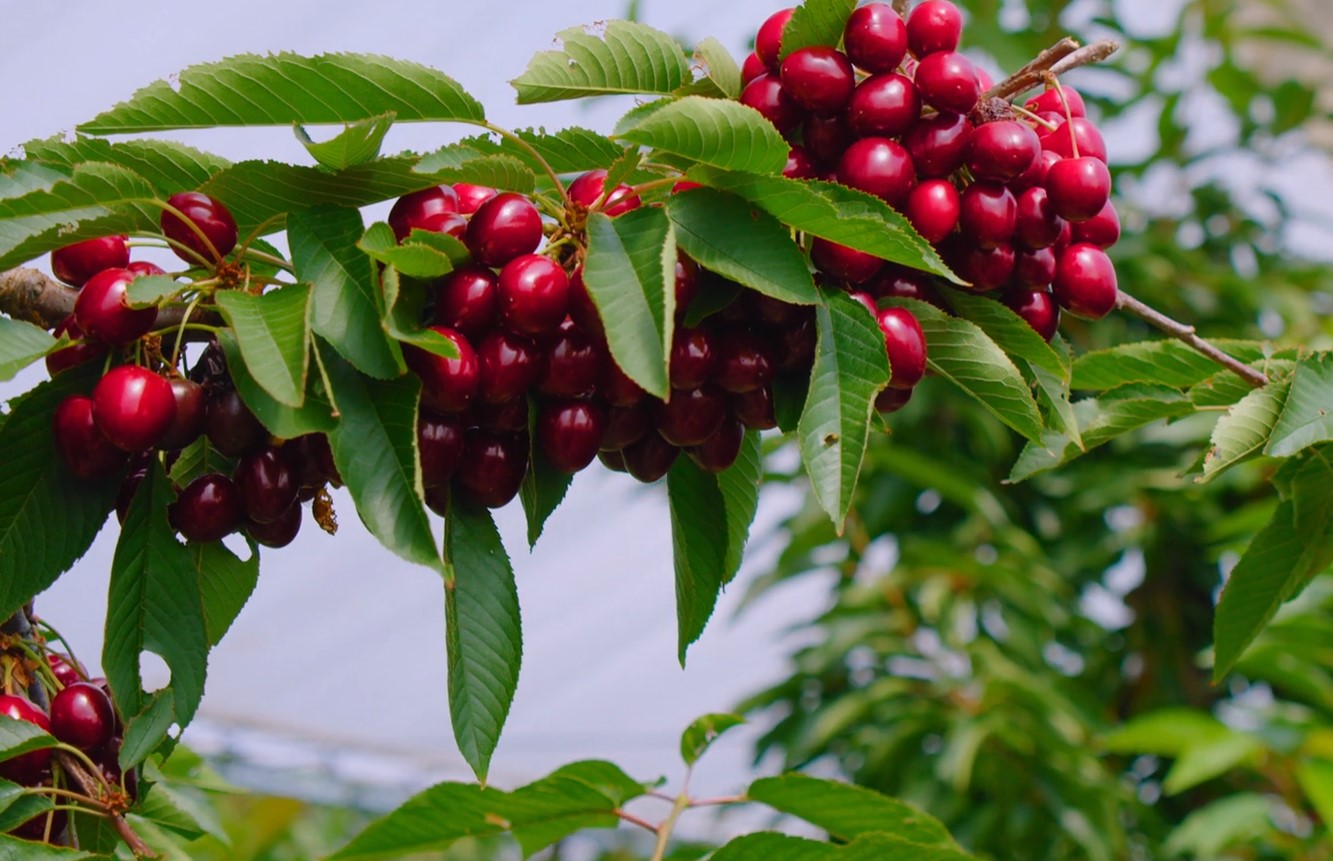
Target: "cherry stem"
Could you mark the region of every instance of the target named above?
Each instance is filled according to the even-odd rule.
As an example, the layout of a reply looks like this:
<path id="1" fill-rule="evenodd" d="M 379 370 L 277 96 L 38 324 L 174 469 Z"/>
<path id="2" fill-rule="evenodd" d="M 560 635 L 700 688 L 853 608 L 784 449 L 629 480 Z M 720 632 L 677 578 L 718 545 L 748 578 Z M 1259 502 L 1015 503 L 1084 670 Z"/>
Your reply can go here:
<path id="1" fill-rule="evenodd" d="M 658 834 L 658 827 L 645 820 L 618 808 L 614 811 L 614 815 L 623 820 L 655 834 Z"/>
<path id="2" fill-rule="evenodd" d="M 70 660 L 72 669 L 84 680 L 88 678 L 76 656 L 75 651 L 59 631 L 43 619 L 36 624 L 45 631 L 47 640 L 55 640 L 61 644 Z"/>
<path id="3" fill-rule="evenodd" d="M 690 805 L 690 800 L 687 792 L 683 791 L 676 798 L 671 811 L 667 818 L 656 828 L 657 836 L 656 844 L 650 861 L 663 861 L 672 832 L 680 816 Z"/>
<path id="4" fill-rule="evenodd" d="M 1033 112 L 1016 104 L 1010 106 L 1013 111 L 1033 123 L 1039 125 L 1049 131 L 1053 131 L 1057 128 L 1055 124 L 1043 119 Z"/>
<path id="5" fill-rule="evenodd" d="M 1197 335 L 1194 327 L 1175 320 L 1122 291 L 1118 292 L 1116 306 L 1138 317 L 1151 325 L 1183 342 L 1221 366 L 1234 373 L 1256 388 L 1264 387 L 1270 381 L 1264 373 L 1243 363 Z"/>
<path id="6" fill-rule="evenodd" d="M 908 15 L 911 0 L 892 0 L 892 6 L 899 16 L 905 20 Z"/>
<path id="7" fill-rule="evenodd" d="M 1047 73 L 1060 75 L 1078 67 L 1102 62 L 1118 50 L 1119 44 L 1113 40 L 1105 39 L 1080 47 L 1078 42 L 1071 38 L 1065 38 L 1043 51 L 1032 61 L 982 95 L 982 103 L 991 98 L 1012 99 L 1044 81 Z"/>
<path id="8" fill-rule="evenodd" d="M 288 271 L 294 271 L 292 266 L 288 261 L 261 251 L 251 250 L 252 243 L 258 239 L 269 225 L 276 223 L 286 216 L 279 214 L 270 217 L 256 226 L 244 240 L 240 248 L 238 259 L 247 258 L 277 266 Z"/>
<path id="9" fill-rule="evenodd" d="M 657 188 L 676 184 L 682 180 L 683 175 L 676 175 L 648 181 L 633 187 L 633 193 L 637 195 Z"/>
<path id="10" fill-rule="evenodd" d="M 195 236 L 203 242 L 205 247 L 213 256 L 212 263 L 191 250 L 192 256 L 204 262 L 207 267 L 211 269 L 222 262 L 222 256 L 202 228 L 178 209 L 167 202 L 154 200 L 153 203 L 178 219 L 188 227 Z M 164 235 L 163 238 L 175 248 L 183 246 Z"/>
<path id="11" fill-rule="evenodd" d="M 690 801 L 689 807 L 693 808 L 730 805 L 743 803 L 747 803 L 751 800 L 742 795 L 735 795 L 710 798 L 697 799 Z"/>
<path id="12" fill-rule="evenodd" d="M 516 145 L 523 149 L 540 165 L 551 180 L 556 190 L 560 193 L 562 201 L 567 208 L 572 203 L 565 188 L 558 175 L 551 166 L 530 143 L 509 130 L 486 121 L 481 121 L 478 125 L 511 141 Z"/>
<path id="13" fill-rule="evenodd" d="M 134 831 L 123 817 L 104 805 L 95 802 L 94 806 L 102 811 L 109 818 L 121 839 L 137 857 L 154 858 L 158 857 L 144 841 Z M 95 788 L 101 781 L 95 766 L 89 771 L 85 771 L 83 763 L 76 759 L 62 756 L 59 760 L 63 770 L 80 790 L 90 796 L 97 796 Z M 91 764 L 80 750 L 80 757 Z M 61 746 L 60 752 L 65 753 L 65 747 Z"/>
<path id="14" fill-rule="evenodd" d="M 1072 157 L 1076 159 L 1080 158 L 1080 154 L 1076 136 L 1072 121 L 1072 109 L 1057 76 L 1053 73 L 1048 71 L 1045 75 L 1045 79 L 1048 85 L 1055 90 L 1064 110 L 1066 121 L 1066 126 L 1071 144 Z"/>
<path id="15" fill-rule="evenodd" d="M 199 292 L 185 308 L 178 328 L 170 362 L 171 368 L 177 368 L 183 346 L 188 322 L 192 313 L 204 297 L 205 293 Z"/>

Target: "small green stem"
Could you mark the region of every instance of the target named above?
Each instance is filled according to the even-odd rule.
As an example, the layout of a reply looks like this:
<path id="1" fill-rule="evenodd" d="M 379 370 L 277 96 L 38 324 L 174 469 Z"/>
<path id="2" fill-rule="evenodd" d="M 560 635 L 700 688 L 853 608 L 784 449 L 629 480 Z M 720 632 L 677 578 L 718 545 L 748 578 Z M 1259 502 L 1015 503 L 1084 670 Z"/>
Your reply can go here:
<path id="1" fill-rule="evenodd" d="M 543 169 L 559 192 L 566 207 L 571 203 L 568 194 L 558 175 L 540 153 L 528 142 L 509 130 L 486 121 L 481 121 L 476 124 L 509 140 L 527 152 Z"/>
<path id="2" fill-rule="evenodd" d="M 174 248 L 184 248 L 189 251 L 193 257 L 202 261 L 208 269 L 212 269 L 222 261 L 222 256 L 202 228 L 178 209 L 167 202 L 154 200 L 150 202 L 177 218 L 188 227 L 195 236 L 203 242 L 204 246 L 213 256 L 213 261 L 209 261 L 199 255 L 191 249 L 167 237 L 162 237 Z"/>
<path id="3" fill-rule="evenodd" d="M 46 639 L 58 641 L 64 648 L 72 667 L 80 677 L 87 681 L 87 676 L 83 669 L 83 665 L 78 660 L 72 647 L 66 638 L 56 629 L 43 619 L 38 624 L 46 633 Z"/>
<path id="4" fill-rule="evenodd" d="M 678 175 L 648 181 L 632 187 L 633 194 L 639 195 L 647 191 L 650 191 L 659 187 L 674 185 L 684 179 L 684 175 Z"/>
<path id="5" fill-rule="evenodd" d="M 667 818 L 657 828 L 657 839 L 653 854 L 650 861 L 663 861 L 672 832 L 680 816 L 690 805 L 689 795 L 683 790 L 675 800 L 671 811 Z"/>
<path id="6" fill-rule="evenodd" d="M 172 368 L 177 368 L 184 342 L 185 332 L 192 313 L 204 297 L 205 293 L 199 292 L 185 308 L 180 324 L 177 330 L 176 340 L 173 350 L 170 364 Z"/>

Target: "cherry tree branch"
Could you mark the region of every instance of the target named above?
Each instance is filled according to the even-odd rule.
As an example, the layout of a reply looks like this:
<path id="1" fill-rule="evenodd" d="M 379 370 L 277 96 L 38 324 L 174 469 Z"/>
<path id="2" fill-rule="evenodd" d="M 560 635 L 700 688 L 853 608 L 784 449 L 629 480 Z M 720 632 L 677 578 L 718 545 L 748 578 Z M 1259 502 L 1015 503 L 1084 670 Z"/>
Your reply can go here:
<path id="1" fill-rule="evenodd" d="M 0 273 L 0 312 L 14 319 L 33 323 L 50 330 L 72 313 L 78 291 L 35 269 L 17 268 Z M 159 329 L 179 327 L 185 308 L 168 306 L 159 312 L 155 327 Z M 210 325 L 221 325 L 221 318 L 215 314 L 197 312 L 191 316 L 191 321 Z M 206 334 L 186 331 L 186 340 L 207 338 Z"/>
<path id="2" fill-rule="evenodd" d="M 983 94 L 980 101 L 984 104 L 989 98 L 1012 99 L 1044 81 L 1049 74 L 1060 75 L 1079 67 L 1104 61 L 1118 50 L 1119 44 L 1113 40 L 1105 39 L 1080 47 L 1076 40 L 1066 37 L 1043 51 L 1033 60 Z"/>
<path id="3" fill-rule="evenodd" d="M 1231 356 L 1197 335 L 1194 327 L 1175 320 L 1156 310 L 1121 290 L 1118 294 L 1117 307 L 1138 317 L 1151 325 L 1183 342 L 1221 366 L 1234 373 L 1256 388 L 1265 386 L 1269 381 L 1266 375 Z"/>

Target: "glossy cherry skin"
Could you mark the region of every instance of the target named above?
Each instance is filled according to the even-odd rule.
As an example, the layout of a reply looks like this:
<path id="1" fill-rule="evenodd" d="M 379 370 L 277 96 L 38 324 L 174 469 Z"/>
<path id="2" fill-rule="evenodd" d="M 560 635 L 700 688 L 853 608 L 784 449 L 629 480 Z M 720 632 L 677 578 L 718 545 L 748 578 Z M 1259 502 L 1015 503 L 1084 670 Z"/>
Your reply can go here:
<path id="1" fill-rule="evenodd" d="M 606 360 L 606 352 L 599 342 L 582 331 L 571 321 L 566 321 L 546 345 L 544 369 L 538 383 L 538 390 L 546 395 L 564 397 L 579 397 L 592 394 L 603 374 L 603 365 Z"/>
<path id="2" fill-rule="evenodd" d="M 894 71 L 905 57 L 908 45 L 905 22 L 888 3 L 874 2 L 855 9 L 849 18 L 844 30 L 844 47 L 851 62 L 857 67 L 871 73 L 885 73 Z"/>
<path id="3" fill-rule="evenodd" d="M 881 414 L 890 414 L 899 410 L 906 406 L 913 394 L 915 388 L 900 389 L 886 388 L 878 394 L 874 403 L 876 410 Z"/>
<path id="4" fill-rule="evenodd" d="M 835 166 L 845 150 L 855 138 L 842 115 L 836 115 L 829 117 L 810 116 L 803 125 L 802 136 L 804 148 L 819 165 Z"/>
<path id="5" fill-rule="evenodd" d="M 965 157 L 969 168 L 975 178 L 1005 182 L 1015 179 L 1030 169 L 1040 156 L 1041 144 L 1036 132 L 1025 123 L 1015 120 L 1003 120 L 983 124 L 975 129 L 969 141 Z"/>
<path id="6" fill-rule="evenodd" d="M 559 264 L 547 257 L 536 254 L 524 254 L 506 263 L 500 273 L 497 292 L 501 322 L 511 330 L 528 334 L 539 334 L 552 331 L 564 320 L 569 308 L 569 278 Z"/>
<path id="7" fill-rule="evenodd" d="M 434 230 L 434 225 L 444 213 L 455 214 L 460 212 L 459 194 L 451 186 L 436 186 L 410 193 L 399 198 L 394 204 L 388 217 L 388 222 L 399 242 L 405 240 L 413 229 Z"/>
<path id="8" fill-rule="evenodd" d="M 919 58 L 938 52 L 956 51 L 961 38 L 963 22 L 959 9 L 950 0 L 926 0 L 913 8 L 908 17 L 906 23 L 907 43 L 912 53 Z"/>
<path id="9" fill-rule="evenodd" d="M 107 269 L 97 274 L 84 285 L 75 300 L 74 315 L 76 322 L 86 336 L 104 344 L 121 345 L 137 340 L 151 329 L 157 317 L 156 308 L 133 309 L 128 305 L 126 293 L 128 286 L 137 276 L 125 269 Z"/>
<path id="10" fill-rule="evenodd" d="M 1045 185 L 1054 212 L 1072 223 L 1086 221 L 1098 215 L 1109 201 L 1111 189 L 1111 176 L 1105 163 L 1090 156 L 1084 156 L 1077 158 L 1066 158 L 1050 166 Z"/>
<path id="11" fill-rule="evenodd" d="M 233 475 L 233 480 L 239 493 L 247 518 L 252 521 L 266 523 L 276 520 L 296 501 L 299 488 L 297 475 L 279 448 L 267 447 L 246 455 L 236 465 Z"/>
<path id="12" fill-rule="evenodd" d="M 1091 219 L 1072 225 L 1071 241 L 1089 243 L 1105 249 L 1112 247 L 1120 239 L 1121 227 L 1117 211 L 1109 200 L 1099 213 Z"/>
<path id="13" fill-rule="evenodd" d="M 728 416 L 716 432 L 703 442 L 686 450 L 689 456 L 704 471 L 712 473 L 720 473 L 731 467 L 738 457 L 744 440 L 745 426 L 733 416 Z"/>
<path id="14" fill-rule="evenodd" d="M 87 362 L 102 359 L 107 351 L 104 346 L 84 338 L 83 332 L 72 314 L 62 320 L 51 333 L 58 339 L 64 335 L 76 343 L 48 354 L 44 359 L 49 375 L 54 376 L 64 370 Z"/>
<path id="15" fill-rule="evenodd" d="M 974 67 L 966 57 L 953 51 L 941 51 L 927 55 L 919 63 L 914 80 L 922 101 L 939 110 L 962 114 L 970 113 L 977 105 L 981 91 Z"/>
<path id="16" fill-rule="evenodd" d="M 101 433 L 114 445 L 128 452 L 144 451 L 156 446 L 170 427 L 175 416 L 176 404 L 174 393 L 166 379 L 142 367 L 131 365 L 123 365 L 111 369 L 96 385 L 93 392 L 93 416 Z"/>
<path id="17" fill-rule="evenodd" d="M 41 749 L 17 756 L 0 762 L 0 777 L 27 786 L 33 786 L 41 781 L 50 765 L 51 749 Z M 13 719 L 26 721 L 36 725 L 45 731 L 50 732 L 51 726 L 47 715 L 30 702 L 22 697 L 10 695 L 0 695 L 0 713 Z"/>
<path id="18" fill-rule="evenodd" d="M 264 523 L 249 521 L 244 526 L 245 532 L 257 543 L 272 548 L 280 548 L 289 545 L 299 533 L 302 521 L 302 508 L 299 502 L 295 502 L 270 522 Z"/>
<path id="19" fill-rule="evenodd" d="M 205 425 L 206 398 L 204 388 L 190 379 L 176 378 L 169 381 L 175 404 L 173 419 L 156 446 L 165 450 L 181 449 L 189 445 L 203 434 Z"/>
<path id="20" fill-rule="evenodd" d="M 853 285 L 863 283 L 874 277 L 882 268 L 884 261 L 870 254 L 820 238 L 814 238 L 811 247 L 811 257 L 816 267 L 822 272 L 835 279 L 841 280 Z"/>
<path id="21" fill-rule="evenodd" d="M 205 432 L 214 448 L 226 457 L 238 456 L 264 442 L 268 436 L 267 431 L 245 404 L 235 389 L 215 390 L 207 400 L 204 419 Z"/>
<path id="22" fill-rule="evenodd" d="M 1038 158 L 1029 169 L 1019 176 L 1007 183 L 1011 190 L 1016 194 L 1033 187 L 1044 187 L 1045 180 L 1050 166 L 1063 157 L 1044 148 L 1040 153 Z"/>
<path id="23" fill-rule="evenodd" d="M 498 278 L 492 270 L 486 267 L 471 265 L 456 269 L 444 278 L 440 285 L 436 302 L 435 323 L 456 330 L 471 338 L 483 335 L 493 327 L 498 317 Z"/>
<path id="24" fill-rule="evenodd" d="M 792 52 L 781 64 L 780 78 L 784 88 L 793 100 L 806 109 L 821 114 L 837 113 L 847 104 L 855 84 L 855 77 L 852 65 L 846 55 L 832 47 L 810 46 Z"/>
<path id="25" fill-rule="evenodd" d="M 60 248 L 51 253 L 51 269 L 56 278 L 74 287 L 80 287 L 95 275 L 106 269 L 126 267 L 129 263 L 128 237 L 123 234 L 89 239 Z"/>
<path id="26" fill-rule="evenodd" d="M 680 327 L 675 330 L 669 364 L 670 384 L 675 388 L 688 389 L 697 388 L 710 379 L 717 365 L 718 357 L 715 338 L 710 331 L 704 328 L 694 328 Z"/>
<path id="27" fill-rule="evenodd" d="M 480 206 L 498 194 L 498 189 L 485 186 L 461 182 L 451 185 L 458 199 L 458 213 L 465 215 L 470 215 L 476 212 Z"/>
<path id="28" fill-rule="evenodd" d="M 755 53 L 766 68 L 776 71 L 779 67 L 779 56 L 783 31 L 793 14 L 794 8 L 786 8 L 772 14 L 762 23 L 757 32 L 755 40 Z"/>
<path id="29" fill-rule="evenodd" d="M 1065 223 L 1055 211 L 1044 187 L 1034 186 L 1023 191 L 1017 196 L 1016 209 L 1015 236 L 1019 243 L 1030 250 L 1049 247 L 1057 240 Z"/>
<path id="30" fill-rule="evenodd" d="M 115 727 L 115 713 L 110 699 L 102 689 L 86 682 L 78 682 L 66 687 L 55 695 L 51 702 L 50 720 L 51 732 L 57 739 L 87 752 L 95 752 L 104 747 L 111 738 Z"/>
<path id="31" fill-rule="evenodd" d="M 463 459 L 457 474 L 457 483 L 473 501 L 489 508 L 498 508 L 512 500 L 517 494 L 528 466 L 529 457 L 527 435 L 491 432 L 473 428 L 465 434 Z"/>
<path id="32" fill-rule="evenodd" d="M 1024 287 L 1011 287 L 1006 290 L 1003 296 L 1003 302 L 1018 315 L 1045 340 L 1049 342 L 1057 332 L 1060 316 L 1060 309 L 1051 293 L 1043 289 Z"/>
<path id="33" fill-rule="evenodd" d="M 971 284 L 970 289 L 976 292 L 982 292 L 1000 287 L 1007 283 L 1012 275 L 1015 262 L 1015 252 L 1011 244 L 1005 243 L 989 249 L 983 249 L 970 242 L 960 244 L 951 243 L 945 249 L 948 262 L 955 271 Z"/>
<path id="34" fill-rule="evenodd" d="M 613 357 L 609 357 L 603 366 L 604 372 L 598 390 L 600 396 L 609 404 L 615 407 L 627 407 L 640 403 L 646 396 L 646 392 L 618 366 Z"/>
<path id="35" fill-rule="evenodd" d="M 1052 282 L 1055 275 L 1057 258 L 1053 249 L 1048 247 L 1034 250 L 1026 250 L 1016 249 L 1013 281 L 1018 285 L 1036 288 L 1044 288 Z"/>
<path id="36" fill-rule="evenodd" d="M 771 387 L 765 386 L 736 396 L 733 401 L 733 413 L 746 428 L 757 430 L 771 429 L 777 426 L 774 410 L 773 399 Z"/>
<path id="37" fill-rule="evenodd" d="M 974 131 L 972 123 L 965 117 L 958 114 L 945 112 L 923 117 L 907 131 L 902 140 L 912 159 L 916 171 L 921 177 L 936 178 L 946 177 L 955 172 L 963 164 L 968 143 Z"/>
<path id="38" fill-rule="evenodd" d="M 639 481 L 645 483 L 651 483 L 659 480 L 666 475 L 680 453 L 680 447 L 671 444 L 656 433 L 649 433 L 637 442 L 623 449 L 621 453 L 626 471 Z"/>
<path id="39" fill-rule="evenodd" d="M 515 432 L 526 432 L 529 428 L 529 402 L 527 397 L 519 397 L 503 403 L 493 404 L 483 402 L 475 403 L 469 414 L 473 425 L 487 430 Z"/>
<path id="40" fill-rule="evenodd" d="M 1017 206 L 1015 198 L 1008 188 L 997 183 L 984 181 L 973 183 L 965 189 L 961 196 L 960 225 L 962 232 L 981 248 L 990 249 L 1009 241 L 1015 230 L 1017 218 Z"/>
<path id="41" fill-rule="evenodd" d="M 456 471 L 462 459 L 465 424 L 459 416 L 439 415 L 422 412 L 418 420 L 417 439 L 423 485 L 428 488 L 446 484 Z"/>
<path id="42" fill-rule="evenodd" d="M 568 313 L 571 320 L 586 332 L 600 336 L 604 336 L 604 328 L 599 312 L 583 277 L 583 269 L 580 265 L 569 277 L 569 290 Z"/>
<path id="43" fill-rule="evenodd" d="M 651 409 L 646 401 L 642 401 L 632 406 L 624 407 L 613 407 L 607 411 L 605 427 L 599 447 L 604 450 L 621 450 L 637 442 L 647 434 L 655 430 Z"/>
<path id="44" fill-rule="evenodd" d="M 699 291 L 700 274 L 698 264 L 681 251 L 677 256 L 674 274 L 674 287 L 677 315 L 682 316 L 696 297 Z"/>
<path id="45" fill-rule="evenodd" d="M 479 370 L 478 396 L 481 401 L 493 404 L 503 403 L 524 396 L 529 388 L 533 387 L 541 377 L 543 360 L 541 351 L 533 340 L 525 336 L 497 329 L 484 338 L 477 347 Z"/>
<path id="46" fill-rule="evenodd" d="M 729 402 L 725 393 L 709 385 L 690 390 L 673 390 L 669 401 L 656 405 L 655 418 L 659 434 L 674 446 L 685 447 L 700 444 L 717 430 L 729 412 Z"/>
<path id="47" fill-rule="evenodd" d="M 1076 117 L 1086 117 L 1086 108 L 1084 100 L 1078 91 L 1067 85 L 1063 85 L 1060 91 L 1049 89 L 1028 101 L 1025 105 L 1026 109 L 1034 113 L 1052 112 L 1064 116 L 1066 101 L 1071 116 Z M 1059 95 L 1063 91 L 1064 101 Z"/>
<path id="48" fill-rule="evenodd" d="M 1103 163 L 1107 163 L 1107 151 L 1105 142 L 1100 132 L 1092 121 L 1082 117 L 1074 117 L 1071 124 L 1063 121 L 1053 130 L 1041 136 L 1043 149 L 1054 152 L 1066 158 L 1074 158 L 1074 144 L 1077 143 L 1078 155 L 1095 158 Z"/>
<path id="49" fill-rule="evenodd" d="M 596 169 L 583 174 L 571 182 L 567 189 L 568 196 L 575 202 L 585 207 L 589 207 L 602 198 L 608 173 L 606 169 Z M 615 217 L 639 207 L 642 201 L 629 185 L 621 182 L 606 197 L 601 206 L 601 211 L 609 217 Z"/>
<path id="50" fill-rule="evenodd" d="M 538 414 L 536 426 L 537 442 L 550 464 L 559 471 L 572 474 L 581 470 L 590 464 L 600 449 L 607 422 L 606 410 L 593 402 L 580 400 L 557 400 L 543 405 Z"/>
<path id="51" fill-rule="evenodd" d="M 884 268 L 878 276 L 866 285 L 865 289 L 877 299 L 891 297 L 908 298 L 926 302 L 943 308 L 944 305 L 930 277 L 923 272 L 891 264 Z"/>
<path id="52" fill-rule="evenodd" d="M 445 413 L 458 413 L 468 408 L 479 388 L 480 366 L 478 357 L 469 341 L 459 332 L 440 326 L 433 326 L 433 330 L 452 343 L 458 352 L 458 358 L 448 358 L 411 345 L 404 348 L 404 357 L 408 365 L 422 380 L 421 402 L 434 411 Z"/>
<path id="53" fill-rule="evenodd" d="M 56 449 L 71 472 L 79 478 L 89 480 L 109 477 L 123 468 L 128 460 L 128 453 L 115 446 L 100 432 L 94 420 L 92 399 L 81 395 L 75 395 L 67 398 L 58 405 L 53 415 L 53 436 Z"/>
<path id="54" fill-rule="evenodd" d="M 961 201 L 955 186 L 946 179 L 928 179 L 913 188 L 908 197 L 905 213 L 911 223 L 926 240 L 932 243 L 939 243 L 952 232 L 959 222 Z"/>
<path id="55" fill-rule="evenodd" d="M 857 85 L 849 100 L 845 114 L 847 124 L 856 135 L 864 137 L 871 136 L 895 137 L 910 129 L 919 119 L 921 102 L 915 84 L 902 74 L 887 73 L 869 77 Z"/>
<path id="56" fill-rule="evenodd" d="M 905 148 L 895 141 L 881 137 L 867 137 L 854 142 L 844 153 L 838 165 L 837 172 L 839 182 L 846 185 L 875 195 L 895 206 L 905 199 L 915 182 L 915 170 L 911 157 Z"/>
<path id="57" fill-rule="evenodd" d="M 789 148 L 788 160 L 782 171 L 783 176 L 792 179 L 818 179 L 820 173 L 814 159 L 804 147 L 795 145 Z"/>
<path id="58" fill-rule="evenodd" d="M 543 233 L 540 214 L 534 204 L 521 194 L 510 192 L 502 192 L 481 205 L 469 222 L 464 240 L 476 262 L 489 266 L 499 267 L 520 256 L 535 251 L 541 242 Z"/>
<path id="59" fill-rule="evenodd" d="M 717 351 L 717 363 L 713 381 L 720 388 L 732 393 L 739 394 L 766 387 L 771 383 L 775 372 L 772 346 L 766 338 L 753 332 L 737 331 L 726 333 L 720 340 Z"/>
<path id="60" fill-rule="evenodd" d="M 1056 276 L 1052 283 L 1054 295 L 1060 305 L 1074 315 L 1088 319 L 1099 319 L 1114 309 L 1118 293 L 1116 273 L 1112 262 L 1099 247 L 1085 243 L 1076 243 L 1063 250 L 1057 257 Z"/>
<path id="61" fill-rule="evenodd" d="M 166 271 L 152 262 L 139 260 L 128 263 L 125 268 L 131 272 L 137 277 L 152 275 L 166 275 Z"/>
<path id="62" fill-rule="evenodd" d="M 240 528 L 244 519 L 243 503 L 235 485 L 229 477 L 216 473 L 208 473 L 195 479 L 181 491 L 176 501 L 170 506 L 169 515 L 172 523 L 179 533 L 188 540 L 196 542 L 207 542 L 219 540 Z"/>
<path id="63" fill-rule="evenodd" d="M 804 111 L 783 86 L 777 74 L 767 73 L 756 78 L 744 87 L 739 98 L 740 103 L 756 110 L 773 124 L 779 132 L 785 134 L 794 130 L 801 122 L 804 117 Z"/>
<path id="64" fill-rule="evenodd" d="M 757 54 L 752 51 L 744 59 L 741 69 L 741 83 L 742 88 L 755 78 L 767 72 L 767 68 Z"/>
<path id="65" fill-rule="evenodd" d="M 58 653 L 49 653 L 46 657 L 53 674 L 62 686 L 67 686 L 83 681 L 85 677 L 76 663 L 69 656 Z"/>
<path id="66" fill-rule="evenodd" d="M 183 192 L 171 196 L 167 202 L 193 223 L 212 245 L 212 250 L 188 224 L 174 214 L 164 210 L 159 219 L 162 232 L 170 239 L 192 250 L 204 261 L 217 262 L 228 255 L 235 247 L 238 235 L 237 226 L 232 214 L 220 201 L 200 192 Z M 199 261 L 182 249 L 173 247 L 173 251 L 186 262 L 196 266 Z"/>
<path id="67" fill-rule="evenodd" d="M 924 376 L 926 365 L 926 342 L 924 334 L 915 316 L 907 308 L 889 307 L 878 312 L 876 319 L 880 329 L 884 336 L 886 349 L 891 369 L 890 388 L 911 389 Z"/>

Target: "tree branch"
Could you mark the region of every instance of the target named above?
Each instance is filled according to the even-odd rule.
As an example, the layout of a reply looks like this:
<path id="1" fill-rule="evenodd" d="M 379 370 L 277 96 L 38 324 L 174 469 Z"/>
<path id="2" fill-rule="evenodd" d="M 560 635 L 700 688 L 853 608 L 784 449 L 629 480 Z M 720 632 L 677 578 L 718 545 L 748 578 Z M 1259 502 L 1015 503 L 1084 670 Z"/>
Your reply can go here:
<path id="1" fill-rule="evenodd" d="M 1012 99 L 1044 81 L 1049 74 L 1060 75 L 1079 67 L 1102 62 L 1118 50 L 1119 44 L 1113 40 L 1105 39 L 1080 47 L 1076 40 L 1066 37 L 1040 53 L 1037 57 L 1004 80 L 995 85 L 980 98 L 983 105 L 989 98 Z"/>
<path id="2" fill-rule="evenodd" d="M 0 273 L 0 312 L 14 319 L 33 323 L 47 329 L 52 329 L 72 313 L 78 291 L 37 270 L 29 268 L 18 268 Z M 157 329 L 175 328 L 180 324 L 185 310 L 181 307 L 169 307 L 160 310 L 155 325 Z M 217 314 L 209 312 L 201 313 L 197 312 L 191 316 L 192 321 L 212 325 L 222 325 L 222 320 Z M 185 340 L 204 340 L 209 336 L 204 333 L 187 331 Z"/>
<path id="3" fill-rule="evenodd" d="M 1231 356 L 1197 335 L 1194 327 L 1179 322 L 1154 309 L 1121 290 L 1117 298 L 1117 307 L 1131 313 L 1162 331 L 1182 341 L 1221 366 L 1234 373 L 1256 388 L 1265 386 L 1269 381 L 1266 375 Z"/>

